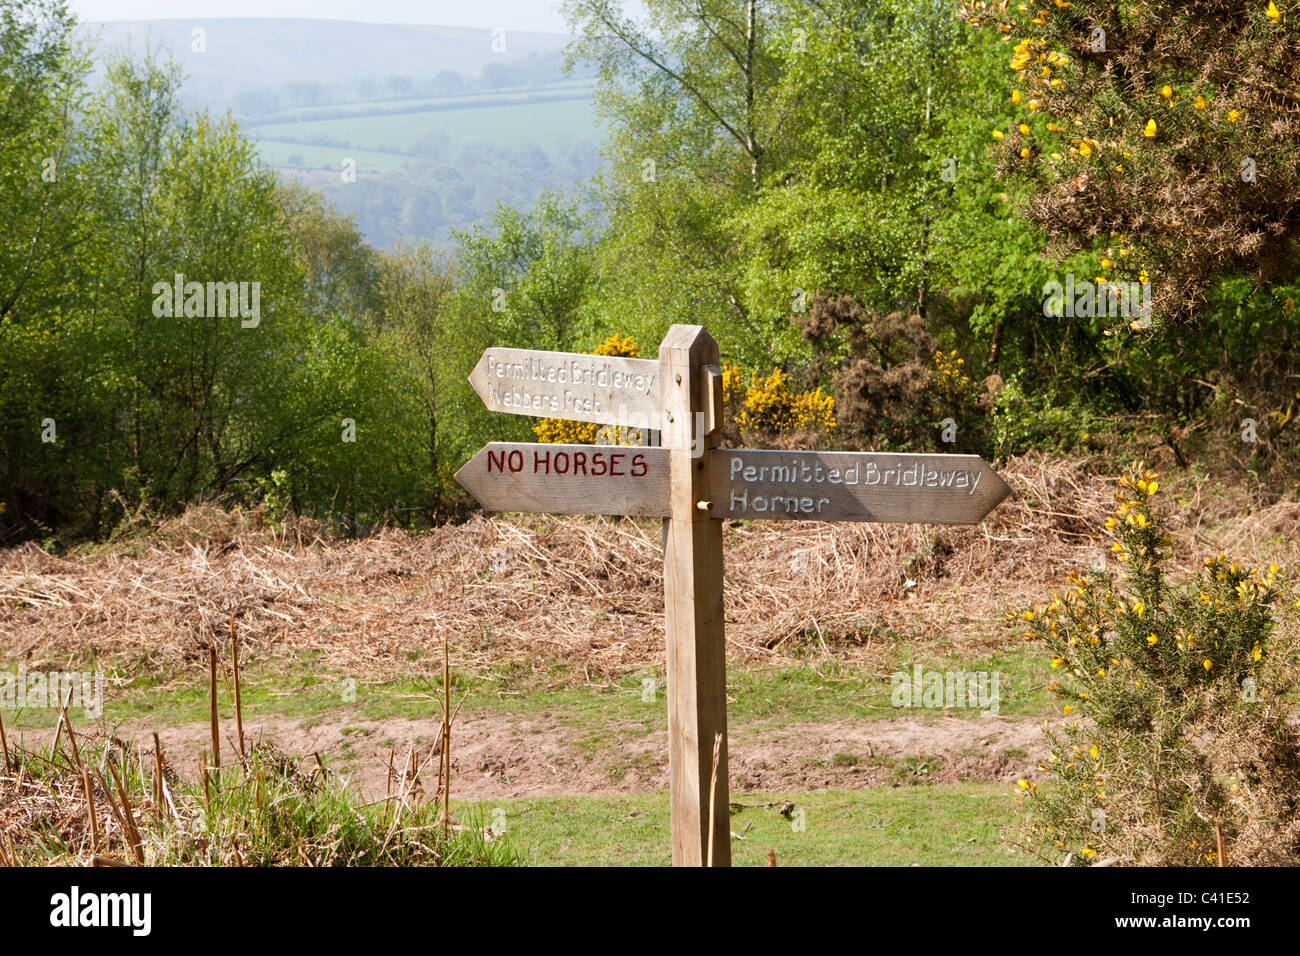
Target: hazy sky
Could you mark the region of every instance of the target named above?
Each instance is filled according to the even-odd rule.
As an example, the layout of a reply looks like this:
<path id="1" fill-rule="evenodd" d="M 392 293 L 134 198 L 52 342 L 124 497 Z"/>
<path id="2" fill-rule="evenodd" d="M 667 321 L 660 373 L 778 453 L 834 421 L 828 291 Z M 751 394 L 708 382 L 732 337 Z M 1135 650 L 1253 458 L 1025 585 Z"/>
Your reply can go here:
<path id="1" fill-rule="evenodd" d="M 490 29 L 497 27 L 525 31 L 566 32 L 564 20 L 558 12 L 559 0 L 70 0 L 71 9 L 84 21 L 113 20 L 262 17 L 340 19 L 370 22 L 474 27 Z"/>

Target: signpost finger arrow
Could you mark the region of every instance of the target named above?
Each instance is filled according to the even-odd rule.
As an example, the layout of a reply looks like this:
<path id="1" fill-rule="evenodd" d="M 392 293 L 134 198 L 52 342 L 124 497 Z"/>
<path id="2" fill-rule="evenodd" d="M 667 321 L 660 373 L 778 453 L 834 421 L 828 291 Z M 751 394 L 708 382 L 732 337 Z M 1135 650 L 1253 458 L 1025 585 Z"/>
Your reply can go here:
<path id="1" fill-rule="evenodd" d="M 779 451 L 736 449 L 718 449 L 711 469 L 714 516 L 724 518 L 972 524 L 979 522 L 1011 491 L 992 468 L 977 455 L 952 455 Z"/>
<path id="2" fill-rule="evenodd" d="M 508 413 L 656 430 L 660 429 L 660 362 L 642 359 L 495 347 L 486 349 L 468 379 L 489 410 Z"/>
<path id="3" fill-rule="evenodd" d="M 456 473 L 456 479 L 487 511 L 501 511 L 665 517 L 669 515 L 669 453 L 665 448 L 612 446 L 490 442 Z"/>

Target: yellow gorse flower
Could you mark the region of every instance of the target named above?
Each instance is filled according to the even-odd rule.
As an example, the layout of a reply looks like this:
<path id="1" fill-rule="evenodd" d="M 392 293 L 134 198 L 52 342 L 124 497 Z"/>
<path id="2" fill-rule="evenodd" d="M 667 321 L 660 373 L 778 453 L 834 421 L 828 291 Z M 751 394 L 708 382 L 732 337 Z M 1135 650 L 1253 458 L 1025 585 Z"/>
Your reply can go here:
<path id="1" fill-rule="evenodd" d="M 834 398 L 824 393 L 819 387 L 810 391 L 796 392 L 789 389 L 787 373 L 776 367 L 766 379 L 754 373 L 742 399 L 741 373 L 737 367 L 729 364 L 723 366 L 724 403 L 729 407 L 742 406 L 733 420 L 743 432 L 773 432 L 783 435 L 799 432 L 830 432 L 836 428 Z"/>
<path id="2" fill-rule="evenodd" d="M 554 419 L 543 419 L 532 428 L 540 443 L 583 444 L 642 445 L 644 437 L 640 429 L 624 426 L 603 426 L 591 423 Z M 618 357 L 640 357 L 639 345 L 632 337 L 614 334 L 607 337 L 602 343 L 592 350 L 590 354 Z"/>

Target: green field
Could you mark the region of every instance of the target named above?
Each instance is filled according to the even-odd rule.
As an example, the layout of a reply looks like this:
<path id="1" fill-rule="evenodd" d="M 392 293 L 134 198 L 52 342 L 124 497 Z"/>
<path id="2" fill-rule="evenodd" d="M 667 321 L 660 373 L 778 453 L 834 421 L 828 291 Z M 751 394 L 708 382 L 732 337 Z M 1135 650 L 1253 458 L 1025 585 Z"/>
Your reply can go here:
<path id="1" fill-rule="evenodd" d="M 899 709 L 892 705 L 890 680 L 830 663 L 816 667 L 736 668 L 728 672 L 729 720 L 735 725 L 775 726 L 784 721 L 886 720 L 905 716 L 930 720 L 951 717 L 978 721 L 982 712 L 976 707 Z M 442 682 L 436 673 L 425 679 L 393 674 L 358 682 L 353 703 L 340 702 L 340 689 L 349 674 L 326 666 L 316 655 L 302 654 L 271 661 L 245 660 L 242 689 L 243 712 L 246 719 L 285 717 L 310 722 L 344 716 L 350 720 L 381 721 L 394 718 L 427 719 Z M 464 711 L 530 718 L 544 716 L 549 723 L 574 728 L 619 726 L 622 733 L 637 725 L 648 733 L 667 724 L 666 698 L 660 691 L 651 703 L 642 699 L 642 679 L 662 680 L 662 674 L 645 672 L 602 686 L 567 687 L 568 669 L 556 663 L 526 677 L 491 673 L 453 677 L 455 695 L 465 695 Z M 131 676 L 132 668 L 126 664 L 106 667 L 105 716 L 110 722 L 133 718 L 165 726 L 208 719 L 208 686 L 205 672 L 193 670 L 171 673 L 158 670 L 146 677 Z M 999 671 L 999 714 L 1006 718 L 1039 718 L 1055 711 L 1045 687 L 1051 671 L 1043 656 L 1026 649 L 1016 649 L 970 662 L 942 656 L 914 656 L 902 647 L 889 667 L 907 671 L 914 660 L 929 672 L 953 669 Z M 58 719 L 53 708 L 28 709 L 20 715 L 10 708 L 0 708 L 0 713 L 10 726 L 51 727 Z M 0 672 L 17 672 L 18 662 L 10 659 Z M 230 688 L 223 686 L 221 708 L 225 712 Z"/>
<path id="2" fill-rule="evenodd" d="M 420 107 L 450 109 L 488 108 L 503 101 L 526 101 L 548 96 L 589 94 L 592 89 L 591 81 L 582 79 L 548 84 L 543 88 L 509 89 L 463 93 L 457 95 L 362 101 L 286 109 L 252 120 L 245 120 L 243 126 L 253 126 L 287 122 L 313 122 L 322 120 L 344 118 L 362 112 L 373 114 L 404 114 Z"/>
<path id="3" fill-rule="evenodd" d="M 410 162 L 411 156 L 369 150 L 267 140 L 259 140 L 257 144 L 261 158 L 268 165 L 282 167 L 341 170 L 343 161 L 348 157 L 356 161 L 358 172 L 394 172 L 402 170 Z M 296 161 L 290 163 L 290 157 L 299 157 Z"/>
<path id="4" fill-rule="evenodd" d="M 264 159 L 274 165 L 283 165 L 290 153 L 302 154 L 306 166 L 336 167 L 345 156 L 354 156 L 361 170 L 386 171 L 402 167 L 407 157 L 372 151 L 376 148 L 411 154 L 417 143 L 434 132 L 447 135 L 453 147 L 482 143 L 499 147 L 523 141 L 535 141 L 549 154 L 565 140 L 597 141 L 601 136 L 589 99 L 550 102 L 347 118 L 329 118 L 311 121 L 273 123 L 248 127 L 250 134 L 258 138 Z M 346 147 L 324 146 L 302 142 L 319 137 L 352 144 Z"/>

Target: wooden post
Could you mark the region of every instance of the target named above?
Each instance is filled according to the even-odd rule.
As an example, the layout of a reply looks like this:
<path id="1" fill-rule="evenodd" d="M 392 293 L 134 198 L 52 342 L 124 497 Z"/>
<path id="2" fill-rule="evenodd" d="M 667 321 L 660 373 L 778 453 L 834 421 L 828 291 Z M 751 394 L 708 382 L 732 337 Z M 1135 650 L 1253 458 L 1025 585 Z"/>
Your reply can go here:
<path id="1" fill-rule="evenodd" d="M 665 520 L 664 573 L 668 687 L 670 791 L 673 864 L 683 866 L 730 865 L 729 793 L 727 765 L 724 619 L 722 593 L 722 521 L 713 517 L 708 449 L 718 443 L 719 431 L 706 431 L 721 418 L 721 411 L 710 407 L 715 395 L 711 374 L 718 364 L 718 345 L 701 326 L 673 325 L 660 346 L 660 377 L 663 403 L 662 446 L 670 450 L 671 488 L 671 517 Z M 714 771 L 714 741 L 718 734 L 716 792 L 710 792 Z"/>
<path id="2" fill-rule="evenodd" d="M 215 768 L 219 771 L 221 767 L 221 762 L 217 700 L 217 663 L 214 632 L 213 639 L 213 644 L 209 646 L 210 678 L 210 726 Z"/>

